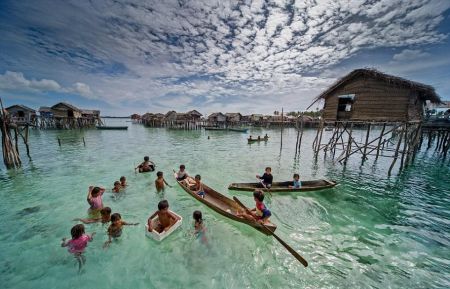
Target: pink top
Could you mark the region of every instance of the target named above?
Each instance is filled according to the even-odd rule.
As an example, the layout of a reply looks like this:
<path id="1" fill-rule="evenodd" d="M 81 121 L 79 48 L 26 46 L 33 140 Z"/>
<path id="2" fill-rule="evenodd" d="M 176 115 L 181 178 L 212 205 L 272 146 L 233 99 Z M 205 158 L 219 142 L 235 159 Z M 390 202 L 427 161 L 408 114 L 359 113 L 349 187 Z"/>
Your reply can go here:
<path id="1" fill-rule="evenodd" d="M 88 241 L 92 241 L 92 237 L 86 234 L 83 234 L 83 235 L 76 239 L 72 239 L 68 241 L 67 246 L 68 244 L 69 249 L 68 249 L 70 253 L 82 253 L 87 246 Z"/>
<path id="2" fill-rule="evenodd" d="M 89 201 L 89 204 L 92 206 L 89 208 L 94 209 L 101 209 L 103 208 L 102 195 L 103 194 L 100 194 L 96 197 L 91 197 Z"/>

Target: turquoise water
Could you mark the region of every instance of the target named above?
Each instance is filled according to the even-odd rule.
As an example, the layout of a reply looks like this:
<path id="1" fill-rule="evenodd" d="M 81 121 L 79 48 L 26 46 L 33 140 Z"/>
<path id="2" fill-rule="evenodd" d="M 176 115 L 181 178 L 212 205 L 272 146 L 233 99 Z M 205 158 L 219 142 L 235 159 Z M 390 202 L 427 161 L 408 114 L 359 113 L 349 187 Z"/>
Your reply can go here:
<path id="1" fill-rule="evenodd" d="M 390 161 L 381 159 L 376 163 L 368 161 L 362 167 L 358 156 L 352 157 L 346 168 L 320 156 L 317 162 L 312 160 L 311 145 L 316 131 L 305 131 L 300 160 L 294 161 L 295 129 L 285 129 L 283 136 L 283 147 L 280 151 L 280 130 L 252 129 L 251 135 L 268 133 L 272 138 L 266 143 L 246 145 L 246 134 L 234 133 L 154 129 L 128 123 L 129 131 L 30 131 L 32 162 L 22 154 L 23 168 L 13 171 L 0 167 L 0 216 L 3 222 L 0 228 L 0 282 L 3 288 L 285 288 L 450 288 L 450 169 L 449 161 L 443 161 L 432 151 L 423 151 L 417 156 L 415 164 L 399 175 L 386 177 Z M 324 177 L 337 180 L 341 185 L 324 191 L 279 195 L 266 200 L 273 213 L 272 221 L 278 225 L 277 233 L 310 262 L 306 269 L 275 240 L 245 225 L 227 219 L 204 206 L 185 193 L 172 179 L 170 172 L 183 162 L 191 174 L 201 174 L 205 183 L 228 196 L 236 195 L 247 205 L 253 205 L 249 193 L 228 191 L 227 187 L 230 182 L 250 181 L 267 166 L 271 166 L 276 179 L 288 179 L 296 171 L 305 179 Z M 75 261 L 60 243 L 61 237 L 69 237 L 74 218 L 87 216 L 86 192 L 89 185 L 101 185 L 110 188 L 121 175 L 127 176 L 129 186 L 123 198 L 114 201 L 109 193 L 104 196 L 104 204 L 121 213 L 125 221 L 140 222 L 140 226 L 126 227 L 121 238 L 104 251 L 102 244 L 107 239 L 105 226 L 100 224 L 86 225 L 87 233 L 98 232 L 85 253 L 87 264 L 79 275 Z M 172 209 L 184 217 L 183 227 L 161 243 L 145 238 L 144 227 L 148 215 L 155 211 L 157 203 L 165 197 Z M 163 194 L 156 193 L 154 187 L 155 173 L 134 175 L 133 168 L 145 155 L 149 155 L 173 186 Z M 193 225 L 191 215 L 194 210 L 202 210 L 207 227 L 208 247 L 202 244 L 192 236 Z M 106 120 L 109 125 L 120 124 L 124 121 Z M 62 139 L 62 147 L 58 146 L 57 137 Z"/>

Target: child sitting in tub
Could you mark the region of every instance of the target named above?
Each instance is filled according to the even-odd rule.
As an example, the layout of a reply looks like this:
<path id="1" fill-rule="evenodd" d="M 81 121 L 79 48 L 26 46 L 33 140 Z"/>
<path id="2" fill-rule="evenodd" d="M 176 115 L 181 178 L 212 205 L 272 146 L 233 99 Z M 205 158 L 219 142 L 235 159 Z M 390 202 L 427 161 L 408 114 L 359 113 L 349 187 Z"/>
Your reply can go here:
<path id="1" fill-rule="evenodd" d="M 158 203 L 158 210 L 154 213 L 148 218 L 148 232 L 152 232 L 153 229 L 159 233 L 161 233 L 170 229 L 180 218 L 176 216 L 176 215 L 169 211 L 169 204 L 167 200 L 163 200 Z M 154 227 L 152 223 L 152 219 L 156 216 L 158 216 L 158 222 L 154 225 L 157 225 Z"/>

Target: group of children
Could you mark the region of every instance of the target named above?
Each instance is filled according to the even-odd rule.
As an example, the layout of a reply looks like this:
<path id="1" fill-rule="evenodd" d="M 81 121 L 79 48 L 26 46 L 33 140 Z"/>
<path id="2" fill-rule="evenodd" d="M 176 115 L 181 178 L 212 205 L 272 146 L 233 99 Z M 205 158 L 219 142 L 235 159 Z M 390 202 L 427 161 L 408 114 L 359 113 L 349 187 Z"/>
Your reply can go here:
<path id="1" fill-rule="evenodd" d="M 112 213 L 111 207 L 104 207 L 102 197 L 105 192 L 105 188 L 94 186 L 90 186 L 88 190 L 87 199 L 89 206 L 89 211 L 90 218 L 82 219 L 74 219 L 74 221 L 79 221 L 85 224 L 100 222 L 104 224 L 110 223 L 107 231 L 108 235 L 108 239 L 103 246 L 105 248 L 109 246 L 114 238 L 121 237 L 123 226 L 130 225 L 137 225 L 140 223 L 129 223 L 124 221 L 119 213 Z M 89 235 L 85 233 L 85 228 L 83 224 L 77 224 L 71 230 L 72 239 L 68 240 L 63 237 L 61 247 L 68 247 L 69 252 L 73 254 L 78 262 L 80 271 L 85 261 L 83 253 L 89 242 L 93 240 L 95 232 Z M 159 233 L 169 230 L 180 218 L 169 210 L 169 204 L 167 200 L 163 200 L 158 203 L 158 210 L 149 217 L 147 223 L 149 232 L 154 230 Z M 246 212 L 238 211 L 237 215 L 244 218 L 262 223 L 268 223 L 271 213 L 264 203 L 264 193 L 260 190 L 255 190 L 253 194 L 255 203 L 255 208 Z M 200 174 L 193 178 L 189 176 L 184 165 L 180 165 L 180 170 L 174 173 L 177 180 L 185 182 L 187 186 L 201 198 L 205 198 L 206 195 Z M 203 222 L 202 213 L 199 211 L 193 211 L 194 227 L 194 233 L 200 240 L 203 244 L 207 242 L 205 234 L 206 229 Z M 260 181 L 263 188 L 271 189 L 273 177 L 271 173 L 271 168 L 268 166 L 262 176 L 256 176 Z M 166 185 L 171 187 L 164 178 L 163 173 L 159 171 L 155 181 L 155 185 L 157 192 L 163 191 Z M 113 193 L 118 193 L 127 187 L 126 179 L 123 175 L 119 181 L 114 181 Z M 293 187 L 298 189 L 301 185 L 298 174 L 294 174 Z M 146 168 L 145 162 L 149 161 L 149 157 L 144 157 L 144 163 L 136 168 L 142 169 Z M 158 215 L 158 222 L 153 224 L 152 220 Z"/>

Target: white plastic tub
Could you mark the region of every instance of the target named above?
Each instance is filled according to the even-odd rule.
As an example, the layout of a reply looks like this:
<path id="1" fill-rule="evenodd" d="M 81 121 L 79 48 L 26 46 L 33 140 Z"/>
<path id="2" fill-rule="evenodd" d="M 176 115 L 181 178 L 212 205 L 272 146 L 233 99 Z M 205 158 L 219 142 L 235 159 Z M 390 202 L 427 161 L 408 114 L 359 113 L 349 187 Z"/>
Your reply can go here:
<path id="1" fill-rule="evenodd" d="M 158 231 L 153 230 L 150 233 L 148 230 L 148 224 L 145 225 L 145 228 L 146 236 L 153 239 L 157 241 L 161 241 L 171 234 L 174 231 L 179 227 L 181 226 L 183 218 L 179 215 L 173 212 L 174 211 L 169 211 L 172 213 L 176 216 L 180 218 L 170 229 L 161 233 L 156 232 Z M 156 224 L 157 226 L 159 220 L 158 216 L 155 216 L 152 220 L 152 227 L 156 227 Z"/>

